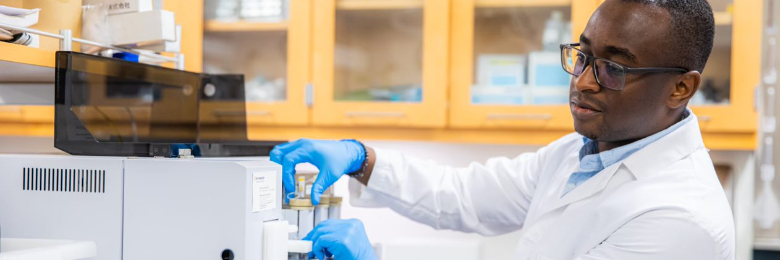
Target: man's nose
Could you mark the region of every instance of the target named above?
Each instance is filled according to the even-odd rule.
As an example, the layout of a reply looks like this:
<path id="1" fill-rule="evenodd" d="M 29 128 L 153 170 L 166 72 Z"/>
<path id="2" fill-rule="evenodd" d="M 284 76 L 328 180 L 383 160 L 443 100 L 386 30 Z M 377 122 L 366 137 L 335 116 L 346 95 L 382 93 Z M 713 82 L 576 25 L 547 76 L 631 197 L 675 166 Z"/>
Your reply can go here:
<path id="1" fill-rule="evenodd" d="M 594 67 L 591 63 L 586 67 L 581 75 L 573 78 L 573 83 L 576 89 L 581 92 L 589 91 L 594 92 L 600 92 L 600 87 L 597 81 L 593 72 Z"/>

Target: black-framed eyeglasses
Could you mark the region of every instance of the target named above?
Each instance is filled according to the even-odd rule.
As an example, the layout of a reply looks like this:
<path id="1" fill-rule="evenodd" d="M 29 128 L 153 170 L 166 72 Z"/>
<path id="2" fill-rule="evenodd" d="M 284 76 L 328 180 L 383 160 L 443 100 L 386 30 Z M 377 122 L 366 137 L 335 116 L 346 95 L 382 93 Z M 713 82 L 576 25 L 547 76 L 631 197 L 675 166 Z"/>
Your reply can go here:
<path id="1" fill-rule="evenodd" d="M 673 72 L 680 73 L 685 73 L 689 70 L 678 68 L 647 67 L 643 68 L 630 68 L 615 62 L 600 58 L 597 58 L 586 54 L 579 50 L 580 43 L 574 43 L 570 44 L 560 44 L 562 68 L 568 73 L 576 77 L 580 76 L 591 63 L 593 67 L 594 76 L 598 84 L 603 87 L 615 90 L 621 90 L 625 88 L 625 84 L 626 74 L 657 73 L 669 73 Z"/>

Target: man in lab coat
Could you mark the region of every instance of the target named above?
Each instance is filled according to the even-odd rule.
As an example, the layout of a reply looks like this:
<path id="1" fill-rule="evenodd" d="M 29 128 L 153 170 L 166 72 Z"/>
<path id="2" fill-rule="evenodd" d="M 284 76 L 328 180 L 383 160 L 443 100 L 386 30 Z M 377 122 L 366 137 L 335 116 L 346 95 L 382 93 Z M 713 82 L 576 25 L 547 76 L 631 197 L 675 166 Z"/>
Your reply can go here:
<path id="1" fill-rule="evenodd" d="M 465 168 L 455 168 L 413 158 L 394 151 L 373 149 L 353 140 L 325 141 L 304 139 L 278 146 L 270 155 L 273 160 L 283 165 L 285 190 L 293 191 L 294 165 L 309 161 L 321 171 L 311 191 L 313 203 L 317 204 L 323 191 L 345 174 L 363 184 L 352 188 L 352 204 L 386 206 L 403 215 L 436 228 L 497 235 L 523 229 L 517 252 L 518 259 L 709 259 L 734 259 L 735 233 L 731 210 L 702 141 L 697 117 L 685 107 L 698 88 L 704 67 L 713 45 L 714 21 L 711 8 L 705 0 L 606 0 L 591 17 L 577 44 L 561 45 L 563 69 L 573 75 L 570 86 L 570 106 L 576 132 L 566 136 L 533 153 L 522 154 L 514 158 L 492 158 L 484 164 L 473 163 Z M 376 259 L 360 222 L 356 220 L 324 221 L 305 238 L 314 241 L 314 256 L 335 255 L 336 259 Z"/>

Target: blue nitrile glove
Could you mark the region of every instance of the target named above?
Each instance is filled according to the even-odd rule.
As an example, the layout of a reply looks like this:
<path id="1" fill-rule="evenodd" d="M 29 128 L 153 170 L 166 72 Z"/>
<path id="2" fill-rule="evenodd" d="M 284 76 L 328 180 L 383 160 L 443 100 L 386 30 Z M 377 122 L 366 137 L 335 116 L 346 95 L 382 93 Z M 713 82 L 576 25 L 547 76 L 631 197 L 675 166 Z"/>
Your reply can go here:
<path id="1" fill-rule="evenodd" d="M 303 240 L 313 241 L 312 252 L 308 254 L 311 259 L 315 256 L 319 259 L 326 259 L 325 256 L 329 257 L 332 256 L 337 260 L 376 260 L 377 258 L 372 246 L 368 239 L 362 222 L 356 219 L 344 220 L 337 220 L 333 219 L 324 221 L 317 225 Z"/>
<path id="2" fill-rule="evenodd" d="M 343 175 L 360 170 L 365 160 L 365 151 L 362 145 L 354 140 L 331 141 L 325 140 L 300 139 L 296 141 L 279 145 L 274 148 L 270 154 L 270 159 L 274 162 L 281 164 L 283 168 L 283 174 L 282 178 L 286 194 L 295 191 L 295 166 L 300 163 L 311 163 L 319 169 L 319 173 L 312 187 L 311 193 L 311 200 L 314 205 L 318 205 L 323 192 L 337 181 Z"/>

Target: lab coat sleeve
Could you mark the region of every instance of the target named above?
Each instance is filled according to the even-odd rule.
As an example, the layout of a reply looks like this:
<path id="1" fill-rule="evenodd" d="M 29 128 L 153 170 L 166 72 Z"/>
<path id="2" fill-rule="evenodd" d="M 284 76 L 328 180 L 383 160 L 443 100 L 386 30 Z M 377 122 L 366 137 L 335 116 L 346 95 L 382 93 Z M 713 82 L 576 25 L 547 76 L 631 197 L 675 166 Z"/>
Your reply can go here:
<path id="1" fill-rule="evenodd" d="M 377 159 L 367 187 L 353 181 L 350 186 L 351 193 L 350 203 L 355 206 L 380 206 L 387 207 L 411 219 L 438 229 L 447 229 L 491 235 L 497 235 L 514 231 L 522 227 L 541 173 L 541 159 L 545 153 L 546 147 L 534 153 L 524 153 L 513 159 L 505 158 L 491 158 L 484 164 L 472 163 L 468 167 L 460 168 L 439 165 L 433 161 L 416 159 L 394 151 L 376 149 Z"/>
<path id="2" fill-rule="evenodd" d="M 733 259 L 734 252 L 721 252 L 721 248 L 734 248 L 734 245 L 728 246 L 719 245 L 719 241 L 727 241 L 727 239 L 717 239 L 719 235 L 711 233 L 691 214 L 682 213 L 671 210 L 656 210 L 639 216 L 625 224 L 599 245 L 585 254 L 574 259 L 579 260 L 604 260 L 621 259 L 644 260 L 658 259 L 677 260 L 700 259 Z"/>

